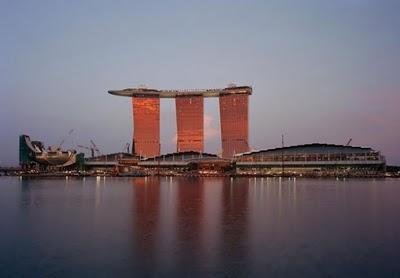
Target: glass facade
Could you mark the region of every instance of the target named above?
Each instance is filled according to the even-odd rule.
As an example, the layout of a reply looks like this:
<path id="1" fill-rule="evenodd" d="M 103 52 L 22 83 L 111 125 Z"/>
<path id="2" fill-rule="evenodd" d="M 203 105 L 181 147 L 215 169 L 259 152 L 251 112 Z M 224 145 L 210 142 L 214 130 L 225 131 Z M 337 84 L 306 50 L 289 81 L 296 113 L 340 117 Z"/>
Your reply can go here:
<path id="1" fill-rule="evenodd" d="M 157 97 L 152 98 L 138 97 L 133 97 L 132 99 L 134 131 L 133 130 L 134 145 L 136 154 L 141 156 L 148 157 L 156 156 L 160 155 L 160 99 Z"/>
<path id="2" fill-rule="evenodd" d="M 188 97 L 175 97 L 176 107 L 177 133 L 177 152 L 190 151 L 194 151 L 203 152 L 204 144 L 204 100 L 203 96 L 192 96 Z"/>
<path id="3" fill-rule="evenodd" d="M 221 128 L 222 150 L 222 157 L 229 158 L 236 154 L 249 151 L 248 136 L 248 95 L 244 94 L 231 94 L 227 95 L 221 95 L 219 98 Z"/>

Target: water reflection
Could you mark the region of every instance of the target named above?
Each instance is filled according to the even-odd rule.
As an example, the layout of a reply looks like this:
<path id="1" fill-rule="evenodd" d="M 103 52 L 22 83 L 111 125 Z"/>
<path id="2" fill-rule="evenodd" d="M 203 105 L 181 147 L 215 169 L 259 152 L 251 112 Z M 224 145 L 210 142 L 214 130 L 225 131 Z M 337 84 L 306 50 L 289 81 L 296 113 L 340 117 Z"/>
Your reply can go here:
<path id="1" fill-rule="evenodd" d="M 172 274 L 178 271 L 192 275 L 196 273 L 209 274 L 216 273 L 222 268 L 233 274 L 242 272 L 244 248 L 246 240 L 246 234 L 248 207 L 247 200 L 249 180 L 245 179 L 236 180 L 231 184 L 228 179 L 229 186 L 225 186 L 225 179 L 178 179 L 162 180 L 148 178 L 148 180 L 134 180 L 134 215 L 133 228 L 135 235 L 135 250 L 140 251 L 139 265 L 143 271 L 156 271 L 160 274 Z"/>
<path id="2" fill-rule="evenodd" d="M 247 276 L 321 277 L 325 276 L 378 277 L 389 276 L 400 271 L 397 259 L 400 254 L 400 201 L 400 181 L 291 179 L 285 178 L 154 178 L 99 178 L 48 180 L 16 180 L 14 187 L 0 186 L 3 218 L 7 221 L 6 229 L 0 230 L 11 252 L 0 251 L 1 259 L 8 272 L 0 264 L 0 276 L 10 276 L 10 269 L 21 276 L 95 276 L 99 273 L 106 276 L 186 276 L 190 277 L 225 276 Z"/>
<path id="3" fill-rule="evenodd" d="M 133 193 L 134 198 L 132 203 L 133 207 L 133 225 L 132 229 L 134 234 L 134 243 L 133 247 L 135 251 L 139 252 L 134 258 L 136 267 L 142 271 L 151 271 L 156 251 L 156 233 L 159 227 L 160 207 L 160 187 L 154 178 L 149 180 L 145 177 L 133 181 L 134 188 Z"/>
<path id="4" fill-rule="evenodd" d="M 136 259 L 143 272 L 158 275 L 174 276 L 178 273 L 190 276 L 262 276 L 266 274 L 283 273 L 288 276 L 296 277 L 300 273 L 307 276 L 319 276 L 325 272 L 335 274 L 358 270 L 357 264 L 362 263 L 356 253 L 361 251 L 363 261 L 374 262 L 370 248 L 383 254 L 387 251 L 375 244 L 368 246 L 371 241 L 379 242 L 384 234 L 387 234 L 375 217 L 383 205 L 377 206 L 377 185 L 356 181 L 350 184 L 346 181 L 299 180 L 295 179 L 263 178 L 251 179 L 190 179 L 178 178 L 157 180 L 149 178 L 146 182 L 134 180 L 134 212 L 135 220 L 132 229 L 136 234 Z M 380 267 L 395 265 L 392 257 L 387 264 L 375 265 L 375 270 Z M 362 190 L 358 193 L 366 196 L 361 201 L 353 192 Z M 391 241 L 399 245 L 400 241 L 392 236 Z M 362 230 L 353 225 L 356 221 Z M 400 231 L 400 226 L 396 224 L 395 229 Z M 367 273 L 363 269 L 358 273 Z M 368 217 L 371 210 L 372 218 Z M 342 268 L 344 263 L 348 268 Z"/>

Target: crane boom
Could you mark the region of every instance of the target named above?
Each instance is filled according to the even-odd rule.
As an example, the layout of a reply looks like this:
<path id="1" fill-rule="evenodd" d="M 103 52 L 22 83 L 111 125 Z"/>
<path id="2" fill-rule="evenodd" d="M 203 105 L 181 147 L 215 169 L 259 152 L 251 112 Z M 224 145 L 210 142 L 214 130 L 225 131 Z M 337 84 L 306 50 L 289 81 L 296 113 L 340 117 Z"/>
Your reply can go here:
<path id="1" fill-rule="evenodd" d="M 77 147 L 88 150 L 90 151 L 92 159 L 94 156 L 94 149 L 93 147 L 89 147 L 81 145 L 77 145 Z"/>
<path id="2" fill-rule="evenodd" d="M 62 148 L 61 147 L 64 143 L 67 137 L 73 133 L 74 131 L 74 129 L 70 129 L 72 130 L 69 130 L 68 134 L 64 137 L 58 146 L 58 148 Z"/>
<path id="3" fill-rule="evenodd" d="M 100 156 L 101 154 L 101 153 L 98 148 L 97 146 L 91 138 L 90 141 L 90 142 L 93 147 L 93 150 L 96 151 L 97 155 Z"/>

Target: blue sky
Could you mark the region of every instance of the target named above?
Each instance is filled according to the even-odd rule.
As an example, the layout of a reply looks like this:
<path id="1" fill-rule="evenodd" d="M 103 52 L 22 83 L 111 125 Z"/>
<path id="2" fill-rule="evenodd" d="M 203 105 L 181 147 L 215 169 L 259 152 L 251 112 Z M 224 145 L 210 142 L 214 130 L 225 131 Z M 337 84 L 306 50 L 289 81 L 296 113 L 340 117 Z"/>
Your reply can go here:
<path id="1" fill-rule="evenodd" d="M 58 144 L 71 128 L 76 130 L 67 140 L 64 147 L 73 147 L 77 144 L 87 145 L 92 138 L 104 153 L 121 151 L 126 142 L 130 142 L 132 131 L 130 99 L 108 95 L 107 90 L 138 86 L 145 83 L 148 87 L 171 89 L 223 87 L 230 83 L 253 86 L 254 92 L 250 101 L 250 143 L 255 150 L 279 146 L 282 132 L 287 145 L 320 142 L 344 144 L 352 137 L 354 146 L 370 146 L 383 152 L 387 157 L 389 163 L 400 164 L 400 109 L 400 1 L 349 0 L 325 1 L 107 1 L 9 1 L 1 0 L 0 5 L 0 147 L 0 164 L 16 164 L 18 160 L 18 135 L 23 133 L 48 144 Z M 207 129 L 206 152 L 220 152 L 218 99 L 207 99 L 205 106 Z M 174 101 L 162 99 L 161 110 L 162 152 L 169 152 L 175 149 L 173 140 L 176 128 Z"/>

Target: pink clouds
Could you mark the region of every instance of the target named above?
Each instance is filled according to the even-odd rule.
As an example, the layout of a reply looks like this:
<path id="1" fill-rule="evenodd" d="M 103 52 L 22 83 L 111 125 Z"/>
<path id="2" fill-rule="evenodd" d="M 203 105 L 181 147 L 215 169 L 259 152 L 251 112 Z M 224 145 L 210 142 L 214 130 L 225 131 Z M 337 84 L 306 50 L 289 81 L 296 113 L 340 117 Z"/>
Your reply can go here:
<path id="1" fill-rule="evenodd" d="M 213 125 L 215 120 L 212 116 L 208 114 L 204 114 L 204 136 L 205 140 L 212 140 L 218 138 L 220 133 L 219 129 L 215 128 Z"/>
<path id="2" fill-rule="evenodd" d="M 208 114 L 204 114 L 204 141 L 210 141 L 215 139 L 215 140 L 220 137 L 220 130 L 216 127 L 214 126 L 215 124 L 218 125 L 213 116 Z M 177 140 L 177 134 L 175 133 L 173 137 L 170 139 L 170 143 L 174 145 L 175 147 Z"/>

